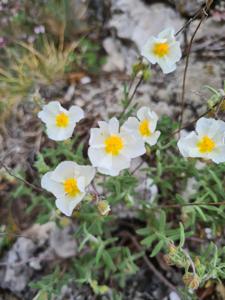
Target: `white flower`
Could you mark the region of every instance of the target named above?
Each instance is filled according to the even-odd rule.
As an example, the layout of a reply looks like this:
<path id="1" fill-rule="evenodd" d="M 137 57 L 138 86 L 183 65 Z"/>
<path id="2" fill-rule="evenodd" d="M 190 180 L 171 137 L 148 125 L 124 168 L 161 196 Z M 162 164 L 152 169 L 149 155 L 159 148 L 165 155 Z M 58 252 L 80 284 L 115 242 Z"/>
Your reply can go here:
<path id="1" fill-rule="evenodd" d="M 129 168 L 131 159 L 139 156 L 145 153 L 145 149 L 143 141 L 134 133 L 131 134 L 123 130 L 119 131 L 119 122 L 116 118 L 112 118 L 108 123 L 103 121 L 98 122 L 100 128 L 92 128 L 91 130 L 88 153 L 89 158 L 93 166 L 98 167 L 98 171 L 104 174 L 113 176 L 117 176 L 121 170 Z"/>
<path id="2" fill-rule="evenodd" d="M 71 106 L 69 110 L 64 109 L 60 104 L 58 101 L 53 101 L 45 105 L 44 104 L 42 111 L 38 112 L 38 117 L 46 124 L 47 130 L 47 134 L 49 138 L 56 141 L 60 141 L 65 140 L 71 137 L 72 135 L 77 122 L 79 122 L 83 117 L 84 119 L 84 113 L 82 109 L 80 107 L 76 106 Z"/>
<path id="3" fill-rule="evenodd" d="M 95 169 L 91 166 L 85 166 L 79 165 L 72 161 L 64 161 L 59 164 L 54 171 L 47 172 L 42 178 L 41 182 L 41 186 L 45 189 L 52 193 L 56 198 L 56 205 L 59 210 L 67 216 L 71 216 L 74 208 L 81 202 L 85 195 L 85 189 L 90 183 L 93 179 L 95 175 Z"/>
<path id="4" fill-rule="evenodd" d="M 138 110 L 137 115 L 138 119 L 134 117 L 129 117 L 122 127 L 125 131 L 130 132 L 130 134 L 134 133 L 140 136 L 143 140 L 145 142 L 152 146 L 156 144 L 158 139 L 160 135 L 160 131 L 156 131 L 157 121 L 158 121 L 158 117 L 155 112 L 151 111 L 148 107 L 143 107 Z"/>
<path id="5" fill-rule="evenodd" d="M 153 64 L 158 63 L 162 70 L 165 74 L 172 72 L 176 69 L 176 64 L 180 59 L 182 54 L 181 53 L 180 42 L 176 41 L 174 33 L 174 29 L 169 28 L 159 33 L 157 37 L 151 36 L 144 46 L 141 52 L 141 55 L 146 58 L 149 62 Z"/>
<path id="6" fill-rule="evenodd" d="M 181 153 L 184 157 L 196 157 L 201 158 L 210 159 L 216 163 L 225 162 L 225 140 L 224 142 L 225 134 L 225 122 L 220 120 L 216 120 L 211 118 L 206 118 L 202 117 L 204 118 L 199 119 L 196 125 L 196 132 L 192 131 L 184 137 L 181 137 L 177 144 L 179 149 Z"/>

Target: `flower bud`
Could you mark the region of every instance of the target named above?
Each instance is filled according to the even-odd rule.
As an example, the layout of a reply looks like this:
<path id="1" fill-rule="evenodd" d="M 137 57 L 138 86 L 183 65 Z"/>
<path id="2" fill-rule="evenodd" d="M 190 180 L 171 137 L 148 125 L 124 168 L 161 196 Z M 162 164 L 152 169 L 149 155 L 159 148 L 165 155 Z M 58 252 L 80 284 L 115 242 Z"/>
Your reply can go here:
<path id="1" fill-rule="evenodd" d="M 107 216 L 109 213 L 111 209 L 110 210 L 110 206 L 107 201 L 103 200 L 102 200 L 98 202 L 97 207 L 97 208 L 99 212 L 102 216 Z"/>
<path id="2" fill-rule="evenodd" d="M 183 277 L 183 281 L 185 285 L 189 288 L 194 290 L 198 288 L 200 283 L 200 280 L 197 274 L 189 273 L 190 272 L 186 273 Z"/>
<path id="3" fill-rule="evenodd" d="M 168 266 L 171 266 L 175 264 L 173 262 L 170 255 L 168 254 L 167 254 L 163 256 L 163 258 L 165 262 Z"/>
<path id="4" fill-rule="evenodd" d="M 171 254 L 175 254 L 177 251 L 177 249 L 175 245 L 171 243 L 168 245 L 169 254 L 170 253 Z"/>

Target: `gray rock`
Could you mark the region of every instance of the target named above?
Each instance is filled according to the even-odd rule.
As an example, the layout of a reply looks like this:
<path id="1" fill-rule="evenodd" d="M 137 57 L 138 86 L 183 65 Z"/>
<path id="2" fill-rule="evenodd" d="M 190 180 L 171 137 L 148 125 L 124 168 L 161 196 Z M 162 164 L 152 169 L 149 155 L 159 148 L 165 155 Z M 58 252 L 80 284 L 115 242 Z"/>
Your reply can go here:
<path id="1" fill-rule="evenodd" d="M 171 3 L 175 5 L 177 10 L 181 12 L 180 13 L 184 14 L 188 16 L 193 16 L 196 12 L 196 11 L 200 9 L 201 7 L 205 2 L 205 0 L 170 0 L 170 4 Z"/>
<path id="2" fill-rule="evenodd" d="M 0 287 L 4 289 L 8 289 L 12 292 L 18 295 L 25 290 L 30 279 L 37 270 L 41 270 L 46 264 L 46 262 L 53 261 L 59 258 L 67 258 L 75 255 L 77 246 L 73 236 L 71 234 L 71 227 L 67 227 L 63 229 L 59 229 L 54 222 L 50 222 L 43 225 L 36 224 L 24 233 L 24 237 L 19 237 L 0 263 Z"/>

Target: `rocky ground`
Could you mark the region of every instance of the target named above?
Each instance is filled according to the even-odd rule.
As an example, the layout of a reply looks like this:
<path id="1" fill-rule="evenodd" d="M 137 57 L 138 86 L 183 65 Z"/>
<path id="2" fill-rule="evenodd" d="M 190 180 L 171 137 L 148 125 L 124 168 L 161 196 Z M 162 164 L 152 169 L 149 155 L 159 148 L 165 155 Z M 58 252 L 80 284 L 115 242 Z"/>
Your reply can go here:
<path id="1" fill-rule="evenodd" d="M 41 95 L 50 99 L 63 98 L 65 103 L 69 102 L 82 106 L 88 114 L 90 125 L 94 123 L 96 117 L 106 119 L 109 115 L 117 113 L 122 109 L 118 104 L 121 100 L 124 81 L 128 82 L 131 66 L 138 56 L 142 46 L 150 35 L 155 34 L 167 26 L 172 26 L 178 31 L 201 5 L 205 1 L 197 0 L 193 1 L 177 0 L 163 1 L 119 0 L 103 1 L 95 0 L 91 5 L 90 15 L 94 12 L 102 28 L 101 40 L 107 57 L 106 63 L 102 69 L 102 73 L 96 78 L 88 75 L 84 76 L 79 84 L 63 82 L 46 90 L 40 90 Z M 56 228 L 51 222 L 41 226 L 35 225 L 24 232 L 24 237 L 18 237 L 10 250 L 4 254 L 0 262 L 0 300 L 12 300 L 16 299 L 31 300 L 32 294 L 28 286 L 29 281 L 36 276 L 40 276 L 45 265 L 53 261 L 66 259 L 76 254 L 77 245 L 71 237 L 71 225 L 63 231 Z M 185 122 L 190 122 L 206 110 L 206 102 L 211 94 L 204 86 L 209 85 L 217 89 L 222 88 L 225 75 L 225 8 L 222 1 L 218 1 L 210 16 L 202 25 L 196 37 L 192 50 L 187 76 Z M 5 157 L 5 164 L 14 167 L 22 164 L 32 173 L 29 169 L 42 143 L 42 135 L 39 122 L 30 115 L 23 119 L 24 113 L 33 111 L 33 106 L 29 103 L 26 107 L 20 106 L 9 121 L 0 138 L 0 149 L 1 157 Z M 154 67 L 152 71 L 152 78 L 150 83 L 143 84 L 139 89 L 134 100 L 140 104 L 149 106 L 160 115 L 166 114 L 178 118 L 180 111 L 180 102 L 184 64 L 183 59 L 178 65 L 177 71 L 170 75 L 165 76 Z M 149 271 L 145 265 L 138 274 L 128 280 L 123 299 L 142 300 L 146 299 L 159 300 L 163 299 L 178 300 L 178 296 L 174 293 L 170 293 Z M 73 286 L 68 286 L 62 289 L 62 295 L 56 300 L 71 299 L 94 299 L 88 295 L 88 287 L 81 288 Z M 184 53 L 188 42 L 198 22 L 196 19 L 187 30 L 180 34 L 179 38 L 182 42 Z M 166 277 L 173 276 L 173 282 L 179 283 L 180 279 L 179 275 L 171 271 Z M 85 5 L 85 0 L 79 4 Z"/>

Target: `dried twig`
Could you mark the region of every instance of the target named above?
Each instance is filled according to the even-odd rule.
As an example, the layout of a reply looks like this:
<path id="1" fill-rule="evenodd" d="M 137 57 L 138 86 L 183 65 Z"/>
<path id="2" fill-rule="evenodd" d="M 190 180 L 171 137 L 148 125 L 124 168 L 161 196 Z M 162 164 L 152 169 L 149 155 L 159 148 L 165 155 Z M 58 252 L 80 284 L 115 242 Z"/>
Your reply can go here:
<path id="1" fill-rule="evenodd" d="M 201 13 L 201 18 L 190 40 L 189 45 L 187 51 L 185 66 L 182 85 L 181 105 L 181 109 L 180 120 L 179 129 L 181 129 L 183 120 L 184 107 L 185 101 L 185 93 L 186 83 L 187 71 L 189 63 L 189 59 L 192 45 L 195 37 L 202 23 L 208 15 L 208 12 L 213 2 L 214 1 L 207 1 L 206 5 L 202 8 Z"/>
<path id="2" fill-rule="evenodd" d="M 26 185 L 39 192 L 46 192 L 45 190 L 40 187 L 36 186 L 37 185 L 32 184 L 26 180 L 14 174 L 8 167 L 8 166 L 5 165 L 3 161 L 0 161 L 0 168 L 3 168 L 9 175 L 22 182 Z"/>
<path id="3" fill-rule="evenodd" d="M 170 290 L 174 290 L 174 291 L 178 292 L 175 286 L 166 278 L 160 273 L 150 261 L 146 255 L 144 255 L 143 258 L 146 264 L 151 271 L 157 276 L 159 280 L 167 286 Z M 128 237 L 133 243 L 136 248 L 139 252 L 143 251 L 143 250 L 141 246 L 135 237 L 127 231 L 123 231 L 119 233 L 119 234 L 125 237 Z"/>

